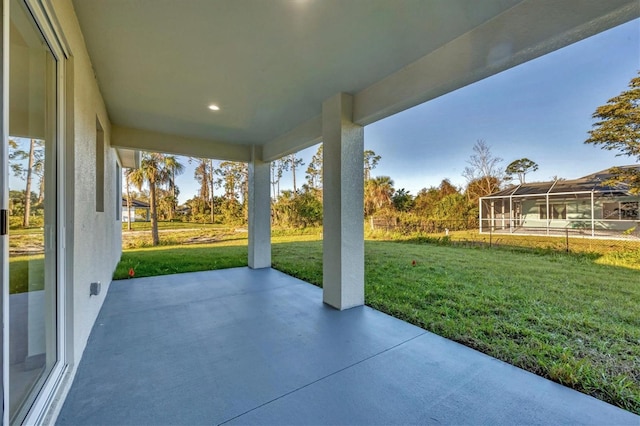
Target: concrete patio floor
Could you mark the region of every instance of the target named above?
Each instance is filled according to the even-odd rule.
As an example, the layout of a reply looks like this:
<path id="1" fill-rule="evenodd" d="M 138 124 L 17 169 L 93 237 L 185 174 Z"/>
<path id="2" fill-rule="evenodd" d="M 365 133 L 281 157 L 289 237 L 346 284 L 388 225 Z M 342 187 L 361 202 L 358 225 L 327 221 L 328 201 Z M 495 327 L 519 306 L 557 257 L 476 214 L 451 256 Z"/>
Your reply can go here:
<path id="1" fill-rule="evenodd" d="M 339 312 L 322 304 L 321 289 L 271 269 L 238 268 L 113 282 L 92 333 L 72 386 L 56 423 L 61 425 L 280 424 L 640 424 L 640 417 L 512 366 L 367 307 L 361 307 Z"/>

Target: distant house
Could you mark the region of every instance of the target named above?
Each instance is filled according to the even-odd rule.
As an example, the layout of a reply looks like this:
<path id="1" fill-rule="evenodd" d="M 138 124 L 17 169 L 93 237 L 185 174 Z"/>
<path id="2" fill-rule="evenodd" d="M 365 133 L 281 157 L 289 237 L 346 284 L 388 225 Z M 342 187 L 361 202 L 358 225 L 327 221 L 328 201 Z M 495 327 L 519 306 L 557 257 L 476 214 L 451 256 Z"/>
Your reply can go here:
<path id="1" fill-rule="evenodd" d="M 500 191 L 480 199 L 480 232 L 541 233 L 549 235 L 571 233 L 578 233 L 593 236 L 613 236 L 636 230 L 640 222 L 640 196 L 631 194 L 628 184 L 622 183 L 611 186 L 604 183 L 612 176 L 609 168 L 578 179 L 530 183 L 520 185 Z M 638 168 L 640 165 L 633 165 L 628 167 Z"/>
<path id="2" fill-rule="evenodd" d="M 140 221 L 150 221 L 150 207 L 149 203 L 135 199 L 131 199 L 131 222 Z M 127 207 L 127 199 L 123 195 L 122 200 L 122 222 L 124 223 L 129 222 L 129 211 Z"/>

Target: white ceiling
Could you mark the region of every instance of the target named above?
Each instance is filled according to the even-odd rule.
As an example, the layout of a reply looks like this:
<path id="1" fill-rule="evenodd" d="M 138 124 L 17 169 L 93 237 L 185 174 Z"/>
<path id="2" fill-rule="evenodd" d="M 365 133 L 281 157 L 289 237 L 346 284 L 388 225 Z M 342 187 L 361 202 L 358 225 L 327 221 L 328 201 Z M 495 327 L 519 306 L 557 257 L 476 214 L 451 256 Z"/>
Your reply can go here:
<path id="1" fill-rule="evenodd" d="M 262 145 L 272 158 L 316 141 L 322 102 L 340 91 L 355 95 L 356 122 L 367 124 L 640 15 L 638 0 L 480 0 L 74 0 L 74 5 L 112 123 L 117 127 L 184 137 L 174 152 L 190 153 L 188 145 L 196 140 L 208 142 L 214 157 L 218 148 L 229 144 Z M 213 102 L 222 109 L 214 113 L 206 107 Z"/>

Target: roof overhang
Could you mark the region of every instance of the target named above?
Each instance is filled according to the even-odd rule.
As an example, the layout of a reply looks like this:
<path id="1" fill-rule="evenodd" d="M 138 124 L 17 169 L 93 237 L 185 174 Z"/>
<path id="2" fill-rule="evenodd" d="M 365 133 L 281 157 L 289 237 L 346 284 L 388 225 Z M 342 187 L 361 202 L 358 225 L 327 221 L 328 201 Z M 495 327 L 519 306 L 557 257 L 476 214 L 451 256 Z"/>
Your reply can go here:
<path id="1" fill-rule="evenodd" d="M 323 101 L 340 92 L 354 95 L 354 122 L 364 126 L 640 16 L 640 3 L 636 0 L 485 0 L 477 3 L 466 0 L 429 1 L 403 0 L 298 0 L 264 1 L 191 0 L 178 2 L 150 0 L 74 0 L 75 7 L 113 127 L 111 145 L 119 148 L 151 150 L 248 162 L 251 146 L 262 147 L 263 160 L 272 160 L 320 142 L 322 134 L 321 115 Z M 219 103 L 220 111 L 207 110 L 208 103 Z"/>
<path id="2" fill-rule="evenodd" d="M 139 167 L 140 165 L 141 154 L 140 151 L 133 149 L 128 149 L 120 147 L 116 147 L 116 153 L 118 157 L 119 163 L 121 167 L 126 168 L 134 169 Z"/>

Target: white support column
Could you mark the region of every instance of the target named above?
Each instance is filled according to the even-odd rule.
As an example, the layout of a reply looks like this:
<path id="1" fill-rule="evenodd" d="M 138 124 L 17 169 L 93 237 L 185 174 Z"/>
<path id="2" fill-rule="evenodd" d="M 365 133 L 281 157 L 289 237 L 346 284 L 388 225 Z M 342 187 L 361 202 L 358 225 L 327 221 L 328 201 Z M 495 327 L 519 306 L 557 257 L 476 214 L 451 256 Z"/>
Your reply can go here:
<path id="1" fill-rule="evenodd" d="M 268 268 L 271 266 L 271 213 L 270 184 L 270 162 L 262 162 L 259 148 L 253 146 L 251 150 L 251 160 L 248 166 L 249 175 L 248 192 L 248 266 L 253 269 Z"/>
<path id="2" fill-rule="evenodd" d="M 509 227 L 510 233 L 513 233 L 514 221 L 513 199 L 513 198 L 511 195 L 509 198 L 510 208 Z"/>
<path id="3" fill-rule="evenodd" d="M 341 310 L 364 304 L 364 215 L 363 211 L 364 181 L 363 159 L 364 153 L 364 136 L 363 127 L 352 122 L 353 96 L 341 93 L 326 100 L 323 104 L 322 132 L 323 140 L 323 299 L 326 304 Z"/>
<path id="4" fill-rule="evenodd" d="M 547 220 L 546 231 L 546 235 L 549 235 L 549 231 L 551 219 L 550 216 L 549 196 L 550 195 L 546 194 L 546 210 Z"/>
<path id="5" fill-rule="evenodd" d="M 495 231 L 495 202 L 496 201 L 492 200 L 490 202 L 490 210 L 491 230 L 494 231 Z"/>
<path id="6" fill-rule="evenodd" d="M 590 199 L 591 203 L 591 236 L 595 238 L 595 208 L 594 195 L 594 191 L 591 191 L 591 195 Z"/>

